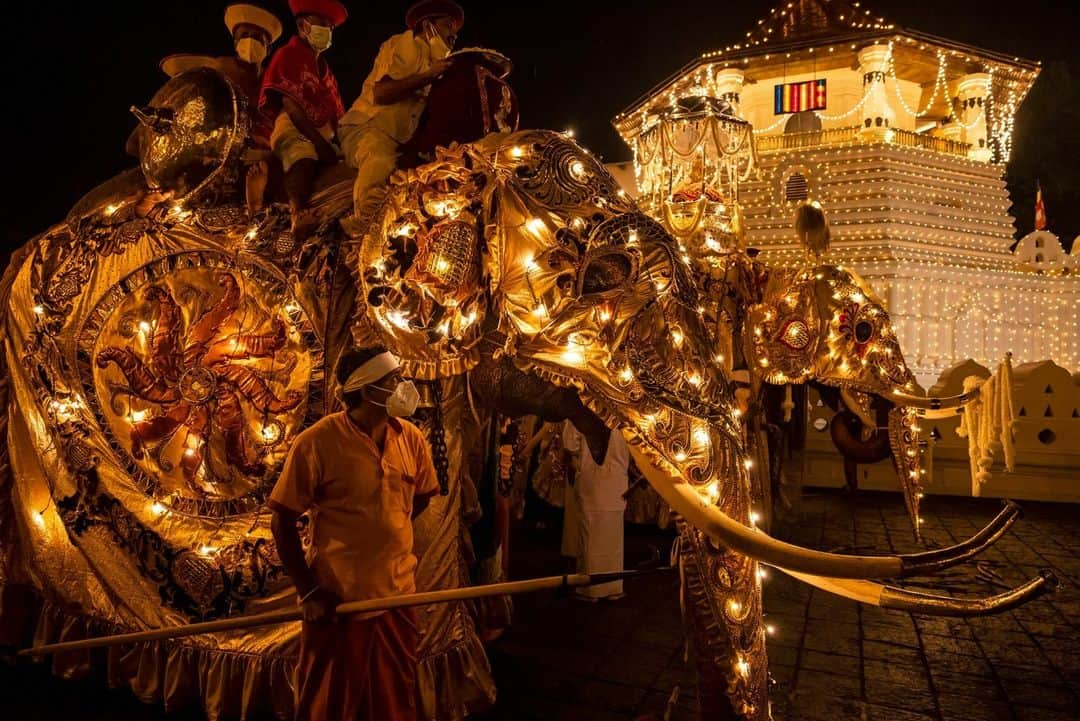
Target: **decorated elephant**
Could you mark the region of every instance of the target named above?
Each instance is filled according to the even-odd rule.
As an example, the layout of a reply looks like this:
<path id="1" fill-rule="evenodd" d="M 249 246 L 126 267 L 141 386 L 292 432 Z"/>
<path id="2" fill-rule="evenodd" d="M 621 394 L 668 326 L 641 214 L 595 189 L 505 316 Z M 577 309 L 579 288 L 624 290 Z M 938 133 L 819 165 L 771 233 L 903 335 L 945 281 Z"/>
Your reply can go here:
<path id="1" fill-rule="evenodd" d="M 475 143 L 439 152 L 436 161 L 393 177 L 384 207 L 360 242 L 352 265 L 359 276 L 355 339 L 386 344 L 401 356 L 406 373 L 426 386 L 435 417 L 456 413 L 438 429 L 451 461 L 470 443 L 470 427 L 483 427 L 486 414 L 535 415 L 546 421 L 570 420 L 586 437 L 590 452 L 602 462 L 611 432 L 623 433 L 643 474 L 681 517 L 679 559 L 687 602 L 687 619 L 700 672 L 702 713 L 707 718 L 767 718 L 766 663 L 758 563 L 763 561 L 826 590 L 875 605 L 949 615 L 993 612 L 1026 600 L 1054 584 L 1048 575 L 998 597 L 968 601 L 914 593 L 868 580 L 930 573 L 970 558 L 998 538 L 1017 516 L 1012 505 L 974 538 L 955 547 L 905 556 L 873 557 L 841 556 L 795 547 L 768 537 L 754 526 L 743 430 L 729 384 L 701 318 L 698 293 L 687 263 L 664 228 L 636 208 L 598 161 L 563 134 L 541 131 L 493 135 Z M 452 397 L 468 404 L 466 410 L 446 402 Z M 906 383 L 907 370 L 895 371 Z"/>
<path id="2" fill-rule="evenodd" d="M 767 668 L 758 566 L 763 562 L 830 592 L 879 606 L 940 615 L 975 615 L 1009 609 L 1054 587 L 1049 573 L 993 598 L 967 600 L 916 593 L 875 581 L 926 574 L 964 562 L 998 539 L 1018 516 L 1011 504 L 979 534 L 956 546 L 910 555 L 858 556 L 830 554 L 789 545 L 755 527 L 743 431 L 729 381 L 698 311 L 698 290 L 671 236 L 630 201 L 599 162 L 563 134 L 541 131 L 492 134 L 476 142 L 437 150 L 435 160 L 392 176 L 385 201 L 361 238 L 345 238 L 336 222 L 350 213 L 350 179 L 324 185 L 312 198 L 323 225 L 302 247 L 294 244 L 283 207 L 249 218 L 235 184 L 234 134 L 242 131 L 239 115 L 217 124 L 219 137 L 199 130 L 198 84 L 183 92 L 161 133 L 216 137 L 224 154 L 213 164 L 163 140 L 160 170 L 181 170 L 183 182 L 172 195 L 105 193 L 19 251 L 2 280 L 7 457 L 0 467 L 0 576 L 3 619 L 11 618 L 14 588 L 44 597 L 35 638 L 40 642 L 254 612 L 295 602 L 272 543 L 263 503 L 293 437 L 335 404 L 327 366 L 346 345 L 376 341 L 392 348 L 424 396 L 416 419 L 429 434 L 444 493 L 420 520 L 416 535 L 421 590 L 466 584 L 459 505 L 468 477 L 466 458 L 497 414 L 570 421 L 584 434 L 593 457 L 603 459 L 611 433 L 623 433 L 640 470 L 680 518 L 679 564 L 705 719 L 768 719 Z M 290 675 L 297 627 L 289 625 L 263 630 L 204 635 L 189 643 L 156 642 L 117 648 L 108 655 L 108 678 L 173 707 L 199 698 L 212 718 L 291 713 Z M 466 606 L 450 603 L 421 610 L 420 683 L 425 716 L 454 719 L 493 695 L 490 673 Z M 91 656 L 77 653 L 56 658 L 57 671 L 86 672 Z"/>

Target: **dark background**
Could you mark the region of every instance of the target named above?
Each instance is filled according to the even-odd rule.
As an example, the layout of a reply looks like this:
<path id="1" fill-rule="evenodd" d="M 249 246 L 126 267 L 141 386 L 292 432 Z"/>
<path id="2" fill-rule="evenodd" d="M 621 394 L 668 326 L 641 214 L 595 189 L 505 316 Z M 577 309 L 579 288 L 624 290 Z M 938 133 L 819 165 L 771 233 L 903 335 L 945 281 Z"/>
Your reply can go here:
<path id="1" fill-rule="evenodd" d="M 231 53 L 231 41 L 221 19 L 226 2 L 211 0 L 135 1 L 35 0 L 6 4 L 2 17 L 8 33 L 4 56 L 6 188 L 5 246 L 0 257 L 63 217 L 80 195 L 131 163 L 121 148 L 134 120 L 127 110 L 132 103 L 145 103 L 165 79 L 156 66 L 161 57 L 175 52 Z M 574 128 L 579 140 L 609 161 L 629 159 L 629 152 L 609 124 L 612 116 L 699 54 L 737 41 L 779 2 L 700 0 L 569 2 L 563 0 L 487 3 L 463 0 L 468 18 L 458 46 L 481 45 L 498 48 L 517 64 L 511 80 L 520 98 L 523 127 Z M 1020 234 L 1031 231 L 1036 178 L 1042 181 L 1050 228 L 1068 245 L 1080 231 L 1080 53 L 1076 32 L 1080 6 L 1076 0 L 978 1 L 875 0 L 865 4 L 889 22 L 1008 54 L 1044 61 L 1044 71 L 1017 116 L 1014 152 L 1007 174 Z M 352 17 L 336 33 L 329 55 L 347 107 L 356 96 L 382 40 L 403 29 L 404 1 L 348 2 Z M 260 0 L 285 22 L 286 36 L 293 30 L 286 0 Z"/>

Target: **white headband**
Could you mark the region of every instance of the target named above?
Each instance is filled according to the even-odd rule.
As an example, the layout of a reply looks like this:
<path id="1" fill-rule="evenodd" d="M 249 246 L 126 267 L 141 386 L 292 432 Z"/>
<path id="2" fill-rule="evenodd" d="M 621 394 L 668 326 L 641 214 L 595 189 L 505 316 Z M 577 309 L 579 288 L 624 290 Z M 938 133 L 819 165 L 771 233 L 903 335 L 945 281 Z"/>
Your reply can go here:
<path id="1" fill-rule="evenodd" d="M 391 372 L 399 368 L 399 363 L 397 358 L 389 352 L 383 352 L 367 361 L 352 373 L 342 386 L 342 392 L 348 393 L 366 386 L 382 378 Z"/>

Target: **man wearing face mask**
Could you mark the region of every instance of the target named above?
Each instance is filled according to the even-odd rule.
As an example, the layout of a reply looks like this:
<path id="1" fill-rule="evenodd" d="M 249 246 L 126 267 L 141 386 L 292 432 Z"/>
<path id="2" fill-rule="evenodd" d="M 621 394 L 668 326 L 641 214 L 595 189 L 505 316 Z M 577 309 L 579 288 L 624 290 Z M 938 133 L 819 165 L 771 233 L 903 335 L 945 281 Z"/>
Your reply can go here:
<path id="1" fill-rule="evenodd" d="M 419 0 L 406 13 L 407 30 L 385 41 L 363 86 L 361 94 L 341 121 L 338 134 L 346 162 L 359 171 L 354 186 L 354 214 L 352 232 L 357 232 L 378 203 L 381 188 L 395 168 L 398 157 L 398 147 L 413 135 L 423 112 L 429 87 L 449 66 L 448 58 L 464 21 L 463 9 L 452 0 Z"/>
<path id="2" fill-rule="evenodd" d="M 337 618 L 333 610 L 340 602 L 390 597 L 415 592 L 412 519 L 419 515 L 439 488 L 426 436 L 403 417 L 414 413 L 420 396 L 411 381 L 402 380 L 396 357 L 381 347 L 349 350 L 341 356 L 335 372 L 345 409 L 322 419 L 296 437 L 268 503 L 273 512 L 271 526 L 281 560 L 296 587 L 304 618 L 296 681 L 296 719 L 306 721 L 361 720 L 416 721 L 416 651 L 418 636 L 411 608 Z M 298 517 L 307 511 L 311 517 L 311 546 L 305 559 L 296 525 Z"/>
<path id="3" fill-rule="evenodd" d="M 225 24 L 233 38 L 235 55 L 216 57 L 206 55 L 184 54 L 169 55 L 160 62 L 160 69 L 171 78 L 187 71 L 202 67 L 209 67 L 217 70 L 230 79 L 247 102 L 252 121 L 250 136 L 251 146 L 259 148 L 269 148 L 269 126 L 256 111 L 262 79 L 263 63 L 269 48 L 282 35 L 282 24 L 273 13 L 254 5 L 242 3 L 227 6 L 224 16 Z M 134 132 L 128 142 L 128 153 L 138 156 L 137 138 Z"/>
<path id="4" fill-rule="evenodd" d="M 331 46 L 333 30 L 347 19 L 347 9 L 338 0 L 289 0 L 289 5 L 297 21 L 298 34 L 275 53 L 265 73 L 258 108 L 274 122 L 269 145 L 281 161 L 285 174 L 285 189 L 289 199 L 294 235 L 301 241 L 310 231 L 316 221 L 307 208 L 319 164 L 329 164 L 338 161 L 338 151 L 332 142 L 338 121 L 344 112 L 335 76 L 321 54 Z"/>

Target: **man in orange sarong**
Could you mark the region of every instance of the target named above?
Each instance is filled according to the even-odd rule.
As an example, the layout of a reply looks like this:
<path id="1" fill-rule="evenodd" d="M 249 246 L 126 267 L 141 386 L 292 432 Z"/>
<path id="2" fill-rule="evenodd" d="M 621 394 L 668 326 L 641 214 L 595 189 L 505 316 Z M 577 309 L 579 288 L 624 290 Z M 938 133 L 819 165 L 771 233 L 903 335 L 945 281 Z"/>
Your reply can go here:
<path id="1" fill-rule="evenodd" d="M 297 436 L 268 502 L 273 512 L 272 528 L 280 557 L 296 587 L 304 615 L 296 682 L 296 720 L 301 721 L 414 721 L 417 717 L 416 684 L 416 651 L 419 636 L 411 609 L 404 608 L 340 618 L 333 611 L 340 602 L 390 597 L 416 592 L 412 521 L 440 488 L 425 434 L 403 418 L 415 412 L 419 397 L 411 381 L 402 380 L 397 359 L 382 347 L 346 351 L 335 370 L 346 410 L 328 415 Z M 305 558 L 297 528 L 299 515 L 311 511 L 311 544 Z"/>

